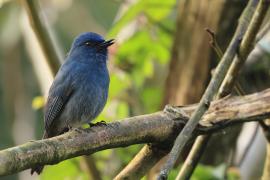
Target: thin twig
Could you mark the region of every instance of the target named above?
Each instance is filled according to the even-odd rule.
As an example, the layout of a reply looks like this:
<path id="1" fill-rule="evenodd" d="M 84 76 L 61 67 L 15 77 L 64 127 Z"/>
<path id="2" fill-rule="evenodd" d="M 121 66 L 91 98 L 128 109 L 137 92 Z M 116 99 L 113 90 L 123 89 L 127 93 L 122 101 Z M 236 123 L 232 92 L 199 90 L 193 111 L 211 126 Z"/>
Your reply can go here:
<path id="1" fill-rule="evenodd" d="M 216 69 L 214 75 L 211 80 L 202 98 L 201 99 L 198 107 L 192 116 L 190 120 L 183 129 L 176 139 L 175 143 L 169 155 L 168 161 L 165 164 L 160 173 L 158 177 L 159 180 L 167 179 L 169 171 L 172 169 L 175 163 L 183 149 L 186 144 L 191 137 L 193 132 L 199 121 L 203 115 L 207 110 L 216 93 L 217 93 L 219 88 L 227 73 L 228 69 L 229 69 L 235 55 L 236 55 L 239 44 L 239 40 L 242 39 L 243 35 L 246 31 L 253 13 L 252 9 L 254 9 L 257 5 L 257 0 L 252 0 L 254 1 L 250 1 L 249 6 L 247 6 L 242 17 L 236 33 L 233 38 L 230 44 L 221 60 Z"/>
<path id="2" fill-rule="evenodd" d="M 223 55 L 223 53 L 217 41 L 215 33 L 211 29 L 207 28 L 205 29 L 208 34 L 209 34 L 210 38 L 210 39 L 209 43 L 216 53 L 218 57 L 218 61 L 220 61 Z M 240 82 L 235 82 L 234 90 L 236 91 L 238 95 L 243 95 L 245 94 L 243 90 L 243 89 L 239 83 Z"/>
<path id="3" fill-rule="evenodd" d="M 223 53 L 220 47 L 217 42 L 216 36 L 214 32 L 215 31 L 210 30 L 212 29 L 206 28 L 205 30 L 208 34 L 210 38 L 210 39 L 209 43 L 216 53 L 217 55 L 219 60 L 222 59 Z"/>
<path id="4" fill-rule="evenodd" d="M 204 150 L 206 147 L 210 138 L 211 138 L 211 134 L 207 135 L 202 135 L 196 138 L 196 140 L 186 159 L 179 172 L 176 178 L 176 180 L 190 179 L 190 178 L 198 163 Z"/>
<path id="5" fill-rule="evenodd" d="M 269 31 L 270 29 L 270 22 L 268 21 L 261 29 L 257 36 L 256 37 L 256 41 L 255 39 L 256 43 L 260 41 Z"/>
<path id="6" fill-rule="evenodd" d="M 269 6 L 269 1 L 267 0 L 260 0 L 257 8 L 251 21 L 249 28 L 244 36 L 240 46 L 238 56 L 236 56 L 224 80 L 219 90 L 219 96 L 223 97 L 229 94 L 231 89 L 234 85 L 234 81 L 236 81 L 238 74 L 246 59 L 250 52 L 254 46 L 255 38 L 258 31 L 266 14 L 267 10 Z"/>

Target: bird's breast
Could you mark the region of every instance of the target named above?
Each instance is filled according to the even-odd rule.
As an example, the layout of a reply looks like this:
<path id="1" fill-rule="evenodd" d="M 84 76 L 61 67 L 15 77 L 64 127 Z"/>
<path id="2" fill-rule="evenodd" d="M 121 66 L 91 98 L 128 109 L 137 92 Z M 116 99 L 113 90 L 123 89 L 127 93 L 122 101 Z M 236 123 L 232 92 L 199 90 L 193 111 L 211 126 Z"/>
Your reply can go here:
<path id="1" fill-rule="evenodd" d="M 75 88 L 73 96 L 67 104 L 66 110 L 72 126 L 72 124 L 81 124 L 90 122 L 92 120 L 101 112 L 105 105 L 107 100 L 108 94 L 109 81 L 106 77 L 102 78 L 102 76 L 92 75 L 92 77 L 89 73 L 88 76 L 81 77 L 75 81 Z"/>

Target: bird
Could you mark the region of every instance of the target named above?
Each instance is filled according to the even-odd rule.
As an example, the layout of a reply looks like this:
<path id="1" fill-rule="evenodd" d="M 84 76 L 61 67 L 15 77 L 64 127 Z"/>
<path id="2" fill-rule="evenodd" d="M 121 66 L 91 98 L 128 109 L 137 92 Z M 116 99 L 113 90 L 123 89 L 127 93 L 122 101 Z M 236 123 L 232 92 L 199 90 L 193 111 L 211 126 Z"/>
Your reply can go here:
<path id="1" fill-rule="evenodd" d="M 99 115 L 107 102 L 110 79 L 107 66 L 108 54 L 108 47 L 114 43 L 114 39 L 108 40 L 107 41 L 99 34 L 92 32 L 86 32 L 77 36 L 73 42 L 64 62 L 59 69 L 49 90 L 47 101 L 45 106 L 44 121 L 45 131 L 44 129 L 43 139 L 53 137 L 64 133 L 73 128 L 77 128 L 84 124 L 89 123 Z M 42 165 L 37 165 L 31 169 L 31 174 L 35 173 L 40 174 L 45 166 Z"/>

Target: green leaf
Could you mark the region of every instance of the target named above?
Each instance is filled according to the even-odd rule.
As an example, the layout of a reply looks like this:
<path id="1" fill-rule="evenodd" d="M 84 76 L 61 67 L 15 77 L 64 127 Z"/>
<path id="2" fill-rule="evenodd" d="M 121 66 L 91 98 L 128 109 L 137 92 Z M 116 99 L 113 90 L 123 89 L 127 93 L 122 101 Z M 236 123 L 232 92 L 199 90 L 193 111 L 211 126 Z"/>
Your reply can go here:
<path id="1" fill-rule="evenodd" d="M 108 34 L 108 37 L 114 37 L 120 32 L 122 28 L 133 20 L 144 8 L 143 4 L 143 0 L 140 0 L 131 6 L 129 8 L 123 15 L 121 15 L 120 19 L 114 24 L 112 28 Z"/>
<path id="2" fill-rule="evenodd" d="M 79 169 L 79 165 L 78 162 L 80 158 L 81 157 L 77 157 L 72 159 L 63 161 L 56 165 L 50 166 L 45 166 L 45 167 L 42 174 L 41 175 L 41 180 L 58 180 L 60 179 L 71 180 L 75 179 L 86 180 L 87 178 L 86 174 L 82 173 L 83 172 Z"/>
<path id="3" fill-rule="evenodd" d="M 146 60 L 145 62 L 144 60 L 143 68 L 143 72 L 146 78 L 147 77 L 152 77 L 154 72 L 153 62 L 150 60 Z"/>
<path id="4" fill-rule="evenodd" d="M 167 1 L 161 0 L 146 0 L 145 2 L 144 0 L 145 13 L 154 20 L 156 21 L 160 21 L 167 17 L 171 12 L 173 7 L 177 6 L 176 5 L 176 1 L 174 0 L 165 0 Z"/>
<path id="5" fill-rule="evenodd" d="M 129 7 L 129 8 L 120 18 L 114 25 L 108 34 L 108 37 L 115 37 L 125 26 L 131 22 L 139 15 L 143 13 L 147 16 L 150 21 L 154 21 L 153 24 L 155 24 L 160 21 L 164 20 L 166 18 L 171 14 L 172 10 L 176 5 L 176 0 L 165 0 L 167 1 L 159 0 L 139 0 L 134 4 Z"/>

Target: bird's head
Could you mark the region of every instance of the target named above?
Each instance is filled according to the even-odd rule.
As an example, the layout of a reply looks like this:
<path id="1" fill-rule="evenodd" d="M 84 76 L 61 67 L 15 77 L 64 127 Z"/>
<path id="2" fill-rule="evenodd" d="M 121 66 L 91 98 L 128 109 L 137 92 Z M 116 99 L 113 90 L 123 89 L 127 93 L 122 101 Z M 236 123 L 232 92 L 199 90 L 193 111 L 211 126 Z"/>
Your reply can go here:
<path id="1" fill-rule="evenodd" d="M 76 37 L 74 41 L 73 42 L 69 55 L 75 57 L 75 59 L 81 60 L 85 59 L 90 61 L 91 60 L 99 60 L 104 61 L 106 62 L 108 50 L 106 49 L 115 42 L 114 41 L 113 39 L 107 41 L 100 35 L 96 33 L 90 32 L 85 32 L 87 33 L 83 33 Z"/>

